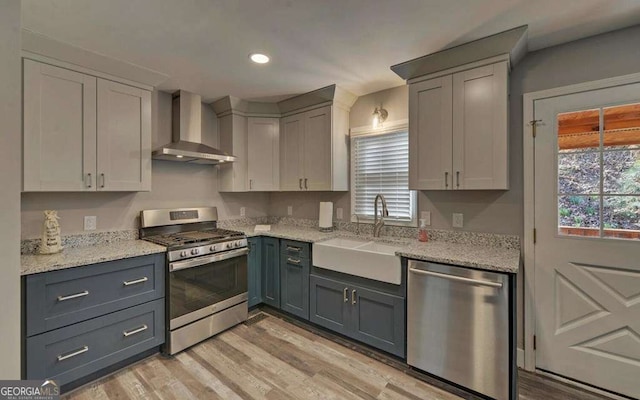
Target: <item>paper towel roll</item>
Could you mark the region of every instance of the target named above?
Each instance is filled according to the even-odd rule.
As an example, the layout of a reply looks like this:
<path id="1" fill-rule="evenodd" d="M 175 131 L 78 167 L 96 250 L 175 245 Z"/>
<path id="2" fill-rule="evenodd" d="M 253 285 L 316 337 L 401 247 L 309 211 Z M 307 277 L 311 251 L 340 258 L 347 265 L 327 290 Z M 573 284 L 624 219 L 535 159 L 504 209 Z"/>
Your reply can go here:
<path id="1" fill-rule="evenodd" d="M 324 229 L 332 228 L 333 226 L 332 220 L 333 216 L 333 202 L 320 202 L 319 219 L 319 228 Z"/>

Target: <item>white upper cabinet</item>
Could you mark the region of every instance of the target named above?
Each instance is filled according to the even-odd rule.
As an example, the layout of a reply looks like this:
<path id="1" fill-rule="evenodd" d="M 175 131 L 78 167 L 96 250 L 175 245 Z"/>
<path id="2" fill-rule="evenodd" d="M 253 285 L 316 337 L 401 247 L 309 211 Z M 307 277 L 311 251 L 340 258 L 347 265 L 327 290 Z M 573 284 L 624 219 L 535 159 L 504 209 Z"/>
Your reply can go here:
<path id="1" fill-rule="evenodd" d="M 279 171 L 279 118 L 266 118 L 248 117 L 248 149 L 247 153 L 249 187 L 249 191 L 278 191 L 280 186 L 279 183 L 280 176 Z"/>
<path id="2" fill-rule="evenodd" d="M 24 148 L 23 161 L 23 191 L 96 191 L 96 78 L 79 73 L 29 60 L 24 60 L 23 125 Z"/>
<path id="3" fill-rule="evenodd" d="M 506 60 L 410 84 L 409 118 L 410 164 L 410 188 L 419 190 L 508 189 L 508 65 Z"/>
<path id="4" fill-rule="evenodd" d="M 281 118 L 280 157 L 280 190 L 287 191 L 303 190 L 303 179 L 301 171 L 304 169 L 303 159 L 302 154 L 304 150 L 303 144 L 304 126 L 305 119 L 303 113 Z"/>
<path id="5" fill-rule="evenodd" d="M 452 76 L 448 75 L 443 77 L 417 83 L 410 86 L 409 97 L 410 116 L 409 127 L 409 184 L 411 189 L 448 189 L 452 166 Z"/>
<path id="6" fill-rule="evenodd" d="M 292 115 L 282 118 L 280 147 L 281 155 L 280 167 L 281 185 L 280 190 L 285 191 L 339 191 L 348 190 L 348 136 L 349 112 L 335 104 Z"/>
<path id="7" fill-rule="evenodd" d="M 98 190 L 115 191 L 151 191 L 151 95 L 149 91 L 98 78 L 97 113 L 97 158 Z"/>
<path id="8" fill-rule="evenodd" d="M 24 85 L 23 98 L 24 106 L 23 191 L 36 191 L 148 191 L 151 187 L 151 110 L 150 93 L 151 92 L 62 68 L 26 59 L 24 63 Z"/>
<path id="9" fill-rule="evenodd" d="M 218 118 L 220 137 L 220 149 L 237 157 L 236 162 L 219 165 L 219 191 L 224 192 L 272 191 L 279 191 L 279 181 L 280 177 L 279 170 L 279 139 L 280 133 L 279 118 L 248 117 L 236 114 L 228 114 Z"/>

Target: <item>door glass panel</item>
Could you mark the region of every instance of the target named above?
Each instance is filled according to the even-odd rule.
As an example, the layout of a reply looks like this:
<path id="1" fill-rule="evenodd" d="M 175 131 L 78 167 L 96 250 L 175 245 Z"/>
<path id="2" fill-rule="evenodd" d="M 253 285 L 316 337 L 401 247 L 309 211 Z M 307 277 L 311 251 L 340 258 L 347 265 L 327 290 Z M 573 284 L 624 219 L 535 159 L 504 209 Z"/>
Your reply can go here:
<path id="1" fill-rule="evenodd" d="M 598 150 L 600 146 L 600 109 L 592 109 L 558 114 L 557 118 L 558 134 L 558 148 L 561 153 L 570 152 L 594 150 Z"/>
<path id="2" fill-rule="evenodd" d="M 640 103 L 604 108 L 603 112 L 604 130 L 604 145 L 605 149 L 610 148 L 640 148 Z"/>
<path id="3" fill-rule="evenodd" d="M 570 196 L 558 196 L 559 234 L 569 235 L 590 236 L 599 236 L 600 218 L 600 201 L 598 196 L 581 196 L 574 195 Z"/>
<path id="4" fill-rule="evenodd" d="M 600 185 L 600 160 L 599 153 L 595 152 L 589 152 L 585 153 L 580 153 L 558 154 L 558 192 L 561 194 L 598 194 Z"/>
<path id="5" fill-rule="evenodd" d="M 558 233 L 562 235 L 640 240 L 640 103 L 563 113 L 557 115 L 558 161 L 557 165 L 558 187 Z M 602 117 L 603 123 L 601 127 L 599 122 Z"/>
<path id="6" fill-rule="evenodd" d="M 640 196 L 606 196 L 604 199 L 603 214 L 604 232 L 604 237 L 608 237 L 630 239 L 640 239 Z"/>
<path id="7" fill-rule="evenodd" d="M 608 151 L 603 153 L 604 188 L 604 193 L 609 194 L 640 194 L 640 150 L 624 150 L 620 151 Z"/>

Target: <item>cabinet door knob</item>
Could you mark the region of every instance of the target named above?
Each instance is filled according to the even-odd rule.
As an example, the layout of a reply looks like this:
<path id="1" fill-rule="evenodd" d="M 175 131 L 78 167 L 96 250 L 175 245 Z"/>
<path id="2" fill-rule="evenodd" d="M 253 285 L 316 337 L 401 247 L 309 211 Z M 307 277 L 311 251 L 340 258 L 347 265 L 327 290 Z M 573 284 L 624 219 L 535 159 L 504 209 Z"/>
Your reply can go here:
<path id="1" fill-rule="evenodd" d="M 356 303 L 356 290 L 354 290 L 356 289 L 352 290 L 352 305 L 355 305 Z"/>
<path id="2" fill-rule="evenodd" d="M 101 178 L 101 188 L 104 188 L 105 186 L 105 174 L 103 173 L 100 174 Z"/>
<path id="3" fill-rule="evenodd" d="M 92 175 L 91 173 L 87 173 L 87 181 L 86 185 L 89 189 L 90 188 L 92 187 Z"/>
<path id="4" fill-rule="evenodd" d="M 254 180 L 250 179 L 249 182 L 249 189 L 252 190 L 252 181 Z"/>
<path id="5" fill-rule="evenodd" d="M 458 171 L 456 171 L 456 185 L 458 189 L 460 186 L 460 180 L 459 182 L 460 172 Z"/>
<path id="6" fill-rule="evenodd" d="M 345 287 L 343 293 L 343 299 L 346 304 L 348 301 L 348 289 L 349 288 Z"/>
<path id="7" fill-rule="evenodd" d="M 448 182 L 448 172 L 445 172 L 445 188 L 448 188 L 449 187 Z"/>
<path id="8" fill-rule="evenodd" d="M 305 189 L 308 189 L 308 184 L 307 186 L 308 179 L 306 178 L 305 177 L 304 182 Z"/>
<path id="9" fill-rule="evenodd" d="M 302 190 L 303 189 L 302 184 L 303 179 L 301 177 L 299 180 L 299 188 Z"/>

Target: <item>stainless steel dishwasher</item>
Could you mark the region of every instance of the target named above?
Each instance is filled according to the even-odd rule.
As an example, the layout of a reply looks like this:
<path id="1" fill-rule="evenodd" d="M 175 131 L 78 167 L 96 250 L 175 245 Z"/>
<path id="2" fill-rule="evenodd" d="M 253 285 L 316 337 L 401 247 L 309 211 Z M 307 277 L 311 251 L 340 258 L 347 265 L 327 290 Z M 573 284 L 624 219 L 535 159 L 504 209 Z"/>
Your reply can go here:
<path id="1" fill-rule="evenodd" d="M 417 368 L 490 397 L 501 400 L 510 398 L 510 365 L 512 361 L 510 355 L 509 287 L 507 275 L 427 262 L 408 261 L 407 328 L 407 363 Z"/>

